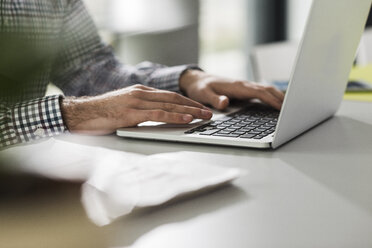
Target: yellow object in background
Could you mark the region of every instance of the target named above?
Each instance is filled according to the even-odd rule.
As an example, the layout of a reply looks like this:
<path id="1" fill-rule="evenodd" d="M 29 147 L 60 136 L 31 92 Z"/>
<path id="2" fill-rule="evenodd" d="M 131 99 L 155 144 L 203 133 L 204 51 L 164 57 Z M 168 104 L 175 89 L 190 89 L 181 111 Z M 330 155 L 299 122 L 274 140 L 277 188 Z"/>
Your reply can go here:
<path id="1" fill-rule="evenodd" d="M 355 66 L 351 71 L 349 78 L 351 80 L 361 80 L 369 82 L 372 84 L 372 64 L 365 66 L 358 67 L 360 66 Z"/>
<path id="2" fill-rule="evenodd" d="M 359 81 L 363 81 L 371 84 L 372 86 L 372 64 L 367 66 L 359 67 L 354 67 L 351 71 L 349 78 L 351 80 Z M 372 102 L 372 92 L 349 92 L 345 93 L 344 98 L 346 100 L 361 101 Z"/>

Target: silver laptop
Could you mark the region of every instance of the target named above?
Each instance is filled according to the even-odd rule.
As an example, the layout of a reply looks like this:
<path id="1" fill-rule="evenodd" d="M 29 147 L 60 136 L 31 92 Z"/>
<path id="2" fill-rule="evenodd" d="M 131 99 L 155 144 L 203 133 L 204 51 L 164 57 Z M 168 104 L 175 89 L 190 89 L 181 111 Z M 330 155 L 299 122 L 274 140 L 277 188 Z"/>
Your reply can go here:
<path id="1" fill-rule="evenodd" d="M 342 100 L 350 72 L 371 5 L 372 0 L 314 0 L 312 6 L 297 56 L 296 61 L 281 112 L 276 111 L 265 105 L 256 103 L 250 103 L 235 112 L 224 114 L 215 114 L 211 121 L 205 122 L 197 120 L 187 125 L 173 125 L 161 123 L 147 122 L 133 128 L 122 128 L 117 130 L 117 136 L 132 138 L 184 142 L 258 148 L 276 148 L 331 117 L 335 114 Z"/>

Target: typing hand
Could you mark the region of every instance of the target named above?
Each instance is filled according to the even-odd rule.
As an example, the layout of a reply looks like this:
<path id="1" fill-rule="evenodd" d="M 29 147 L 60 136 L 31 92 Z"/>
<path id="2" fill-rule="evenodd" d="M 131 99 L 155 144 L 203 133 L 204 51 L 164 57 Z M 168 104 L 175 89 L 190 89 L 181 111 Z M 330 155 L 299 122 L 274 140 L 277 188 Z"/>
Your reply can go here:
<path id="1" fill-rule="evenodd" d="M 94 134 L 96 135 L 113 133 L 117 128 L 135 126 L 140 123 L 147 121 L 154 121 L 178 124 L 186 124 L 190 122 L 195 118 L 209 120 L 212 116 L 212 112 L 202 104 L 176 93 L 152 88 L 141 85 L 137 85 L 107 93 L 103 95 L 93 97 L 73 98 L 65 98 L 61 104 L 63 117 L 69 130 L 74 133 Z"/>
<path id="2" fill-rule="evenodd" d="M 274 87 L 245 81 L 239 81 L 213 76 L 201 71 L 195 70 L 189 70 L 184 73 L 180 79 L 180 89 L 190 98 L 201 103 L 210 105 L 217 109 L 222 110 L 226 108 L 229 104 L 229 99 L 236 99 L 243 100 L 256 98 L 266 103 L 279 110 L 280 110 L 284 99 L 284 94 Z"/>

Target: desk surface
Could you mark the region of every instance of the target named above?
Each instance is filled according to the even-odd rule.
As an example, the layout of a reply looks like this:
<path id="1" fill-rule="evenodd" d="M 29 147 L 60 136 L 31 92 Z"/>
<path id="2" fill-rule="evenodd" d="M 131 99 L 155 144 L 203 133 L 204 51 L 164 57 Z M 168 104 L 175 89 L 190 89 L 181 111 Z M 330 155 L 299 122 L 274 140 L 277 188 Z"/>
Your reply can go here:
<path id="1" fill-rule="evenodd" d="M 134 213 L 117 221 L 106 228 L 111 230 L 110 247 L 183 247 L 188 248 L 205 247 L 286 247 L 372 247 L 372 104 L 345 101 L 335 117 L 278 149 L 274 151 L 265 151 L 214 146 L 145 141 L 119 138 L 115 136 L 99 137 L 79 137 L 79 143 L 98 145 L 119 150 L 149 154 L 178 151 L 196 151 L 200 160 L 226 167 L 232 166 L 249 170 L 249 174 L 236 181 L 233 185 L 211 193 L 165 206 Z"/>

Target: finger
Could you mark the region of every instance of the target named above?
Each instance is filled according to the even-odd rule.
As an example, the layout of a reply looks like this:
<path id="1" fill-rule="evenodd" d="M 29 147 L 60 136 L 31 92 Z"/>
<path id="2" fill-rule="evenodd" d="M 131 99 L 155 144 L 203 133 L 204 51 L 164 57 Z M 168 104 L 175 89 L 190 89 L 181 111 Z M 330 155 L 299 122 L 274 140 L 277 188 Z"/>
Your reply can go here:
<path id="1" fill-rule="evenodd" d="M 136 106 L 135 107 L 136 109 L 147 110 L 154 110 L 158 109 L 163 110 L 168 112 L 172 112 L 184 114 L 189 114 L 193 116 L 193 118 L 202 119 L 208 120 L 212 118 L 213 114 L 210 110 L 209 110 L 193 107 L 182 105 L 175 104 L 171 103 L 157 102 L 144 101 L 142 102 Z"/>
<path id="2" fill-rule="evenodd" d="M 229 104 L 229 99 L 228 97 L 224 95 L 220 95 L 216 93 L 211 89 L 210 88 L 205 91 L 205 95 L 204 96 L 205 100 L 202 101 L 205 103 L 207 103 L 211 105 L 215 108 L 219 110 L 222 110 L 226 108 Z"/>
<path id="3" fill-rule="evenodd" d="M 193 120 L 193 116 L 189 114 L 184 114 L 168 112 L 163 110 L 138 110 L 138 116 L 140 117 L 141 121 L 138 123 L 148 121 L 162 122 L 174 124 L 185 124 L 189 123 Z"/>
<path id="4" fill-rule="evenodd" d="M 157 90 L 155 91 L 144 91 L 139 94 L 138 95 L 139 98 L 145 100 L 156 102 L 163 102 L 172 103 L 176 104 L 189 106 L 206 109 L 207 108 L 203 105 L 195 101 L 176 93 L 167 91 Z"/>
<path id="5" fill-rule="evenodd" d="M 225 95 L 231 98 L 236 98 L 240 99 L 242 97 L 246 98 L 246 92 L 244 92 L 244 96 L 242 96 L 243 91 L 247 86 L 244 82 L 240 81 L 234 82 L 229 82 L 219 82 L 211 85 L 211 89 L 216 93 L 221 95 Z"/>
<path id="6" fill-rule="evenodd" d="M 264 90 L 263 91 L 259 91 L 257 94 L 257 98 L 263 102 L 270 105 L 275 108 L 279 110 L 281 109 L 282 105 L 282 101 L 277 98 L 268 91 Z"/>
<path id="7" fill-rule="evenodd" d="M 272 86 L 266 86 L 266 88 L 270 93 L 276 97 L 281 101 L 284 101 L 285 95 L 285 94 L 276 88 Z"/>
<path id="8" fill-rule="evenodd" d="M 242 100 L 247 99 L 256 98 L 268 104 L 277 109 L 281 109 L 283 98 L 284 100 L 284 95 L 273 87 L 269 86 L 259 85 L 261 84 L 252 83 L 237 81 L 229 85 L 231 86 L 224 85 L 228 96 L 236 98 Z M 220 92 L 223 89 L 219 89 Z"/>
<path id="9" fill-rule="evenodd" d="M 218 93 L 222 94 L 226 94 L 229 97 L 236 98 L 242 100 L 249 98 L 255 98 L 257 94 L 257 91 L 261 91 L 261 90 L 270 92 L 273 96 L 277 97 L 280 101 L 284 99 L 284 94 L 273 86 L 268 86 L 255 83 L 248 82 L 242 81 L 234 81 L 236 82 L 225 83 L 221 83 L 213 85 L 214 90 Z"/>

